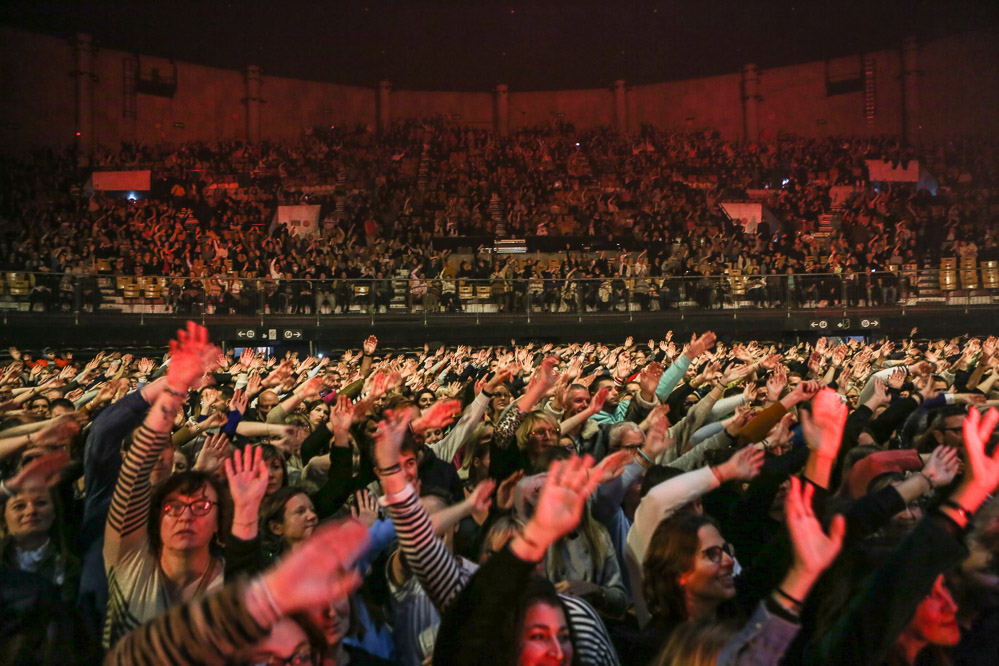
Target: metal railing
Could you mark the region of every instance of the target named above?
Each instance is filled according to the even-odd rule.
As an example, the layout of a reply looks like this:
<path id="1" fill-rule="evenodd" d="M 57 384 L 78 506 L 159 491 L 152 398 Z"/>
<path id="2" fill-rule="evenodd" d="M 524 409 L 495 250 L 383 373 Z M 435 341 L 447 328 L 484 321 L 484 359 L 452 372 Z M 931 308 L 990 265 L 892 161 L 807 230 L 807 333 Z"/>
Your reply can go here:
<path id="1" fill-rule="evenodd" d="M 307 280 L 214 276 L 164 277 L 7 272 L 0 274 L 0 309 L 88 314 L 122 314 L 208 316 L 313 316 L 415 314 L 429 317 L 441 314 L 604 314 L 664 311 L 704 311 L 734 309 L 803 310 L 828 307 L 839 308 L 869 307 L 892 308 L 950 305 L 999 305 L 999 281 L 993 269 L 963 273 L 935 270 L 832 274 L 826 273 L 618 278 L 542 279 L 414 279 L 398 276 L 372 279 Z"/>

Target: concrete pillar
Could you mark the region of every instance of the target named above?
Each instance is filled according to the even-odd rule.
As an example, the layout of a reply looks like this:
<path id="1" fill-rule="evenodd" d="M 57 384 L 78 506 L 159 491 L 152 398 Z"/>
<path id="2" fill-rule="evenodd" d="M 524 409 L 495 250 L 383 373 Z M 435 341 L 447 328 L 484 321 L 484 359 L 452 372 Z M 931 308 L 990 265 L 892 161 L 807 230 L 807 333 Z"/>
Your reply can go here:
<path id="1" fill-rule="evenodd" d="M 387 131 L 391 123 L 391 91 L 392 87 L 391 82 L 384 80 L 379 82 L 377 98 L 377 128 L 379 133 Z"/>
<path id="2" fill-rule="evenodd" d="M 509 97 L 508 86 L 505 84 L 497 84 L 495 91 L 494 118 L 495 133 L 501 137 L 507 137 L 509 130 Z"/>
<path id="3" fill-rule="evenodd" d="M 85 33 L 78 33 L 75 37 L 73 43 L 76 69 L 73 74 L 75 79 L 76 123 L 76 145 L 80 155 L 89 155 L 93 149 L 94 143 L 93 112 L 94 56 L 95 50 L 92 43 L 92 36 Z"/>
<path id="4" fill-rule="evenodd" d="M 246 138 L 249 143 L 254 144 L 259 143 L 261 136 L 261 106 L 262 102 L 261 91 L 261 67 L 251 65 L 246 68 L 245 74 Z"/>
<path id="5" fill-rule="evenodd" d="M 918 66 L 918 46 L 915 36 L 909 36 L 902 44 L 902 70 L 903 90 L 902 129 L 905 140 L 914 146 L 919 144 L 921 127 L 919 119 L 918 90 L 918 79 L 920 72 Z"/>
<path id="6" fill-rule="evenodd" d="M 751 143 L 759 140 L 759 112 L 758 107 L 760 98 L 759 93 L 759 68 L 754 64 L 748 64 L 743 67 L 742 80 L 743 122 L 744 142 Z"/>
<path id="7" fill-rule="evenodd" d="M 616 130 L 625 135 L 628 131 L 627 102 L 626 91 L 626 84 L 624 80 L 615 80 L 614 85 L 615 121 Z"/>

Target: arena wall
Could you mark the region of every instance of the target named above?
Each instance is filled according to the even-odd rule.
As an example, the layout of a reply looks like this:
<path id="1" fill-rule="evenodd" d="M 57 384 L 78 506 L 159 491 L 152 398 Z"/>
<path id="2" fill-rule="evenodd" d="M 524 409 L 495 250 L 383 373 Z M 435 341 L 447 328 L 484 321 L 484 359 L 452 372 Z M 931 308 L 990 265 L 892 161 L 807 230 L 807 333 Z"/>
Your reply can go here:
<path id="1" fill-rule="evenodd" d="M 123 139 L 179 141 L 245 137 L 247 133 L 245 73 L 142 55 L 140 71 L 177 72 L 177 87 L 173 98 L 137 94 L 134 121 L 124 114 L 124 61 L 132 56 L 124 52 L 97 47 L 93 60 L 93 139 L 97 144 L 112 145 Z M 758 92 L 759 135 L 765 139 L 782 130 L 815 137 L 837 134 L 897 134 L 903 132 L 902 48 L 867 54 L 875 62 L 876 100 L 874 117 L 866 118 L 863 91 L 827 95 L 827 80 L 863 70 L 862 55 L 760 70 Z M 0 26 L 0 143 L 8 149 L 66 145 L 76 139 L 76 59 L 71 41 Z M 984 33 L 942 39 L 918 45 L 918 126 L 921 137 L 932 139 L 967 133 L 999 135 L 999 41 Z M 715 128 L 729 139 L 745 139 L 742 72 L 726 75 L 627 87 L 627 126 L 634 132 L 643 122 L 666 128 Z M 341 123 L 377 126 L 376 81 L 368 88 L 269 76 L 263 71 L 261 87 L 260 136 L 275 139 L 298 137 L 308 127 Z M 581 127 L 616 124 L 613 83 L 602 89 L 529 92 L 509 90 L 509 124 L 512 129 L 560 118 Z M 392 90 L 389 99 L 389 117 L 393 119 L 443 114 L 470 126 L 489 127 L 495 123 L 495 92 L 455 92 Z"/>

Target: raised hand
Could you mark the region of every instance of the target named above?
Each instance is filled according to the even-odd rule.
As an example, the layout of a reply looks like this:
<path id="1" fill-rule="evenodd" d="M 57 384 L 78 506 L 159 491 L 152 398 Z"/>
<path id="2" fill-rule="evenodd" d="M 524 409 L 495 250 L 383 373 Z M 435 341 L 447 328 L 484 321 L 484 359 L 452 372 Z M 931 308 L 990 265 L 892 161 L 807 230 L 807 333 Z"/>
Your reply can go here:
<path id="1" fill-rule="evenodd" d="M 222 433 L 215 433 L 207 437 L 198 456 L 194 469 L 200 471 L 212 473 L 220 467 L 228 456 L 229 452 L 229 444 L 228 437 Z"/>
<path id="2" fill-rule="evenodd" d="M 268 476 L 268 469 L 262 458 L 263 448 L 247 445 L 243 451 L 236 449 L 231 457 L 223 461 L 236 516 L 242 521 L 256 521 L 259 507 L 267 488 Z"/>
<path id="3" fill-rule="evenodd" d="M 802 600 L 820 574 L 832 564 L 841 549 L 846 530 L 846 521 L 842 515 L 835 515 L 831 522 L 828 535 L 824 532 L 812 509 L 812 496 L 815 488 L 810 484 L 803 484 L 797 477 L 791 476 L 791 485 L 784 503 L 786 523 L 793 548 L 794 560 L 788 579 L 792 579 L 796 576 L 800 578 L 792 587 L 793 591 L 784 590 Z"/>
<path id="4" fill-rule="evenodd" d="M 524 470 L 518 470 L 498 484 L 496 498 L 498 508 L 508 512 L 513 506 L 514 491 L 518 483 L 524 478 L 525 474 Z"/>
<path id="5" fill-rule="evenodd" d="M 255 353 L 253 349 L 247 346 L 240 355 L 239 364 L 243 370 L 249 370 L 253 364 Z"/>
<path id="6" fill-rule="evenodd" d="M 331 407 L 330 415 L 328 425 L 331 432 L 337 432 L 346 433 L 349 429 L 352 423 L 354 412 L 354 406 L 350 399 L 344 395 L 340 395 L 335 403 Z"/>
<path id="7" fill-rule="evenodd" d="M 753 366 L 748 364 L 742 365 L 733 365 L 728 367 L 721 375 L 721 381 L 726 385 L 735 381 L 739 381 L 751 374 L 754 370 Z"/>
<path id="8" fill-rule="evenodd" d="M 317 376 L 308 380 L 298 387 L 295 392 L 298 396 L 307 401 L 317 399 L 323 384 L 323 379 Z"/>
<path id="9" fill-rule="evenodd" d="M 782 368 L 773 371 L 766 384 L 768 401 L 775 402 L 780 399 L 782 393 L 787 384 L 787 378 L 786 371 Z"/>
<path id="10" fill-rule="evenodd" d="M 406 410 L 386 410 L 382 421 L 378 422 L 378 430 L 375 436 L 374 459 L 377 466 L 382 469 L 387 469 L 397 464 L 406 431 L 409 426 L 409 416 Z"/>
<path id="11" fill-rule="evenodd" d="M 286 556 L 263 576 L 263 580 L 282 615 L 324 607 L 328 608 L 331 603 L 347 597 L 361 583 L 361 577 L 355 567 L 356 562 L 366 548 L 368 541 L 367 528 L 359 521 L 349 519 L 317 526 L 312 536 Z"/>
<path id="12" fill-rule="evenodd" d="M 370 528 L 378 518 L 378 502 L 376 496 L 366 489 L 355 492 L 356 504 L 350 507 L 351 515 L 367 528 Z"/>
<path id="13" fill-rule="evenodd" d="M 140 374 L 147 375 L 151 373 L 154 367 L 154 361 L 151 359 L 143 357 L 145 358 L 140 359 L 138 363 L 138 370 Z"/>
<path id="14" fill-rule="evenodd" d="M 178 331 L 177 339 L 170 342 L 170 362 L 167 372 L 167 379 L 168 385 L 173 392 L 180 393 L 185 392 L 197 383 L 203 375 L 217 352 L 216 348 L 209 343 L 207 329 L 189 320 L 187 329 Z"/>
<path id="15" fill-rule="evenodd" d="M 35 446 L 46 446 L 51 447 L 68 445 L 71 439 L 80 431 L 82 424 L 86 419 L 86 415 L 75 412 L 57 417 L 41 430 L 34 434 L 32 442 Z"/>
<path id="16" fill-rule="evenodd" d="M 228 404 L 228 410 L 237 412 L 241 415 L 245 414 L 248 402 L 247 396 L 243 390 L 236 389 Z"/>
<path id="17" fill-rule="evenodd" d="M 933 489 L 948 485 L 956 476 L 960 468 L 960 459 L 956 448 L 940 445 L 935 448 L 921 471 L 929 481 Z"/>
<path id="18" fill-rule="evenodd" d="M 600 476 L 596 474 L 588 475 L 588 471 L 593 465 L 593 459 L 588 455 L 581 458 L 574 456 L 570 459 L 552 462 L 533 514 L 525 528 L 522 536 L 515 538 L 512 547 L 517 556 L 530 561 L 539 561 L 551 544 L 578 526 L 585 502 L 599 484 Z"/>
<path id="19" fill-rule="evenodd" d="M 749 445 L 738 451 L 724 463 L 716 468 L 722 480 L 727 481 L 738 479 L 749 480 L 755 477 L 762 467 L 765 457 L 763 451 L 752 445 Z"/>
<path id="20" fill-rule="evenodd" d="M 272 444 L 288 455 L 299 455 L 301 451 L 301 445 L 309 433 L 309 427 L 293 426 L 284 426 L 282 436 Z"/>
<path id="21" fill-rule="evenodd" d="M 59 482 L 62 470 L 70 463 L 69 453 L 63 449 L 37 457 L 25 465 L 21 469 L 14 477 L 6 480 L 5 485 L 8 491 L 15 494 L 27 489 L 40 489 L 49 488 Z"/>
<path id="22" fill-rule="evenodd" d="M 716 337 L 713 332 L 708 331 L 698 338 L 695 333 L 685 353 L 690 361 L 694 360 L 709 350 L 715 343 Z"/>
<path id="23" fill-rule="evenodd" d="M 986 446 L 999 420 L 999 412 L 993 406 L 983 417 L 977 409 L 971 409 L 963 421 L 963 428 L 965 451 L 965 473 L 962 482 L 951 498 L 956 501 L 968 511 L 975 511 L 999 485 L 999 448 L 990 456 L 986 454 Z"/>
<path id="24" fill-rule="evenodd" d="M 429 429 L 442 428 L 452 423 L 455 419 L 457 415 L 461 413 L 461 403 L 457 400 L 452 399 L 439 401 L 426 410 L 424 413 L 412 422 L 412 428 L 415 433 L 422 433 Z"/>
<path id="25" fill-rule="evenodd" d="M 662 365 L 657 362 L 652 362 L 643 369 L 639 376 L 639 383 L 642 394 L 654 397 L 655 393 L 664 370 Z"/>
<path id="26" fill-rule="evenodd" d="M 261 391 L 261 377 L 255 374 L 247 379 L 247 382 L 244 393 L 249 399 L 254 397 Z"/>
<path id="27" fill-rule="evenodd" d="M 816 452 L 820 457 L 835 460 L 841 443 L 848 410 L 838 393 L 828 388 L 824 388 L 816 394 L 812 401 L 812 414 L 802 409 L 799 416 L 806 443 L 810 449 Z"/>
<path id="28" fill-rule="evenodd" d="M 901 389 L 902 385 L 903 385 L 907 375 L 904 369 L 900 368 L 896 368 L 888 375 L 888 384 L 892 389 L 897 390 Z"/>
<path id="29" fill-rule="evenodd" d="M 623 472 L 626 466 L 634 460 L 634 454 L 629 450 L 623 449 L 607 456 L 591 470 L 591 474 L 600 476 L 600 484 L 608 482 L 620 476 Z"/>
<path id="30" fill-rule="evenodd" d="M 477 515 L 481 517 L 488 515 L 488 511 L 492 502 L 492 494 L 496 487 L 496 482 L 491 479 L 485 479 L 477 484 L 474 490 L 471 491 L 465 490 L 465 503 L 467 510 L 470 515 Z"/>

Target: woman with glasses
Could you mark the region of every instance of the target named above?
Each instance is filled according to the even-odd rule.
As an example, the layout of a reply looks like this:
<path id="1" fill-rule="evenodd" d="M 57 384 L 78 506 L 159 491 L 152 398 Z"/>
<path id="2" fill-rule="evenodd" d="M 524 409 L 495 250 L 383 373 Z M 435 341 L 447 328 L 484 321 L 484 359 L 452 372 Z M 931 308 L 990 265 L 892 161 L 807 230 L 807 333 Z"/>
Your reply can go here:
<path id="1" fill-rule="evenodd" d="M 187 330 L 179 332 L 178 341 L 171 344 L 172 355 L 164 389 L 155 400 L 142 425 L 135 431 L 132 444 L 125 456 L 115 488 L 105 530 L 104 559 L 109 595 L 103 640 L 105 648 L 109 648 L 128 631 L 179 603 L 198 598 L 222 585 L 223 561 L 213 553 L 212 546 L 226 522 L 227 510 L 222 501 L 221 486 L 206 473 L 188 472 L 171 476 L 153 491 L 151 474 L 163 456 L 173 459 L 170 434 L 175 417 L 192 386 L 200 379 L 218 352 L 208 341 L 206 329 L 189 322 Z"/>

